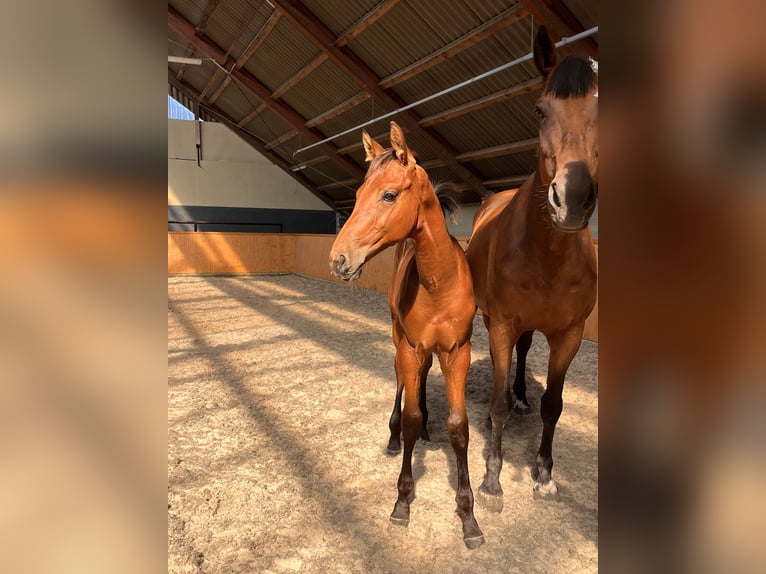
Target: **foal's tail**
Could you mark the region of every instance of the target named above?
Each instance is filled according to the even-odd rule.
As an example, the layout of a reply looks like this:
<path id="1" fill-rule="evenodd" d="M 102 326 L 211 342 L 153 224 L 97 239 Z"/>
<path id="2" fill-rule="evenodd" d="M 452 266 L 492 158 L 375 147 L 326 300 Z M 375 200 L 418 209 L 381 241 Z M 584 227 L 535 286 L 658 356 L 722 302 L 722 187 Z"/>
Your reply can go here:
<path id="1" fill-rule="evenodd" d="M 445 181 L 434 184 L 434 189 L 446 219 L 448 218 L 455 226 L 458 222 L 456 212 L 461 208 L 456 198 L 458 192 L 456 184 L 452 182 Z"/>

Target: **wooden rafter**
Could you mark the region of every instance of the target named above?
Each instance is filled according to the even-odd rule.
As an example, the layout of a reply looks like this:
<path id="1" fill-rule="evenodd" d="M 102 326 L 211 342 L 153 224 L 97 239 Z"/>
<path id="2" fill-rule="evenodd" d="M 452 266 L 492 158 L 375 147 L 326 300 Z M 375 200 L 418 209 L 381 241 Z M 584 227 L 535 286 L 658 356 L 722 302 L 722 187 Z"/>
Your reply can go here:
<path id="1" fill-rule="evenodd" d="M 458 161 L 465 162 L 473 161 L 518 153 L 532 149 L 536 149 L 538 144 L 538 137 L 528 139 L 514 142 L 463 153 L 457 156 Z"/>
<path id="2" fill-rule="evenodd" d="M 515 85 L 511 87 L 465 103 L 423 118 L 421 121 L 422 126 L 427 127 L 453 119 L 467 113 L 476 111 L 526 93 L 542 88 L 543 83 L 542 78 L 539 76 Z"/>
<path id="3" fill-rule="evenodd" d="M 330 120 L 345 112 L 359 104 L 372 98 L 368 92 L 361 92 L 360 93 L 352 97 L 338 105 L 310 119 L 306 123 L 307 127 L 313 127 Z"/>
<path id="4" fill-rule="evenodd" d="M 520 0 L 520 4 L 533 16 L 537 24 L 544 24 L 555 41 L 582 32 L 584 28 L 571 11 L 565 6 L 561 0 Z M 588 56 L 598 59 L 598 46 L 592 37 L 583 38 L 579 43 L 585 50 Z M 572 54 L 574 44 L 565 46 L 564 51 Z"/>
<path id="5" fill-rule="evenodd" d="M 405 102 L 393 93 L 389 93 L 379 86 L 380 79 L 375 72 L 354 53 L 345 48 L 335 45 L 336 39 L 332 31 L 300 2 L 284 0 L 271 0 L 273 5 L 308 39 L 329 56 L 342 71 L 362 88 L 369 92 L 376 104 L 385 110 L 393 110 L 404 106 Z M 454 175 L 468 184 L 478 196 L 484 197 L 487 193 L 479 177 L 469 169 L 459 163 L 455 158 L 456 150 L 438 134 L 429 132 L 419 126 L 420 117 L 411 109 L 400 113 L 396 117 L 397 123 L 414 134 L 442 160 Z"/>
<path id="6" fill-rule="evenodd" d="M 300 134 L 297 130 L 293 129 L 266 144 L 265 148 L 270 150 L 276 147 L 289 140 L 294 138 Z"/>
<path id="7" fill-rule="evenodd" d="M 272 98 L 279 98 L 299 83 L 312 72 L 328 59 L 327 54 L 321 53 L 314 58 L 298 72 L 273 91 Z"/>
<path id="8" fill-rule="evenodd" d="M 253 39 L 243 53 L 237 60 L 235 64 L 235 69 L 243 67 L 274 28 L 278 22 L 281 16 L 280 12 L 274 11 L 262 28 L 258 31 Z M 211 105 L 223 93 L 232 81 L 232 78 L 229 74 L 216 92 L 211 96 L 210 101 Z"/>
<path id="9" fill-rule="evenodd" d="M 176 77 L 179 81 L 183 76 L 187 64 L 182 63 L 179 68 L 178 73 L 177 71 Z M 191 44 L 185 52 L 184 57 L 191 57 L 194 52 L 194 48 Z"/>
<path id="10" fill-rule="evenodd" d="M 484 183 L 488 188 L 495 189 L 509 189 L 523 184 L 529 177 L 529 175 L 521 175 L 519 176 L 511 176 L 489 180 L 485 180 Z"/>
<path id="11" fill-rule="evenodd" d="M 237 124 L 238 127 L 243 127 L 248 124 L 256 117 L 265 110 L 267 106 L 265 103 L 261 103 L 250 113 L 239 121 Z"/>
<path id="12" fill-rule="evenodd" d="M 337 46 L 344 46 L 381 18 L 399 3 L 399 0 L 383 0 L 369 11 L 346 31 L 341 34 L 335 42 Z"/>
<path id="13" fill-rule="evenodd" d="M 223 72 L 221 68 L 217 68 L 201 92 L 199 96 L 201 100 L 204 99 L 209 90 L 217 83 L 220 77 Z"/>
<path id="14" fill-rule="evenodd" d="M 507 27 L 527 16 L 527 12 L 518 5 L 506 10 L 483 24 L 446 45 L 406 67 L 382 79 L 379 85 L 386 89 L 402 82 L 454 56 L 472 46 L 488 38 Z"/>
<path id="15" fill-rule="evenodd" d="M 293 109 L 282 101 L 271 97 L 271 93 L 269 89 L 245 69 L 240 68 L 232 71 L 231 76 L 255 96 L 264 102 L 286 122 L 305 136 L 308 141 L 317 141 L 323 139 L 323 135 L 314 129 L 305 127 L 305 120 Z M 206 56 L 216 61 L 222 61 L 226 59 L 224 51 L 210 39 L 203 35 L 197 35 L 193 25 L 189 22 L 174 8 L 168 6 L 168 26 L 186 40 L 194 44 L 199 51 Z M 349 175 L 362 181 L 365 171 L 353 161 L 345 157 L 337 155 L 337 147 L 330 142 L 324 142 L 319 146 L 321 150 L 346 171 Z"/>

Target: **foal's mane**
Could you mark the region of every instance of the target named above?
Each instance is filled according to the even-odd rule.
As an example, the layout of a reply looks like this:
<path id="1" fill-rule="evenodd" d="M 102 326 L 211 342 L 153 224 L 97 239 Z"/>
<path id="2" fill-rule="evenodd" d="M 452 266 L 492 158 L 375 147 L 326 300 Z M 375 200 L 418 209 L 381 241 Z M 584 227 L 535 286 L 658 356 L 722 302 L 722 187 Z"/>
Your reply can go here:
<path id="1" fill-rule="evenodd" d="M 564 58 L 553 71 L 548 79 L 542 94 L 551 94 L 556 98 L 562 99 L 585 96 L 596 85 L 597 77 L 590 62 L 580 57 L 571 55 Z"/>
<path id="2" fill-rule="evenodd" d="M 452 182 L 435 182 L 431 181 L 432 186 L 437 197 L 446 220 L 448 218 L 453 224 L 457 224 L 457 219 L 456 212 L 461 208 L 456 198 L 457 192 L 457 186 Z M 375 170 L 383 167 L 397 158 L 393 149 L 389 148 L 375 157 L 370 164 L 365 179 Z"/>

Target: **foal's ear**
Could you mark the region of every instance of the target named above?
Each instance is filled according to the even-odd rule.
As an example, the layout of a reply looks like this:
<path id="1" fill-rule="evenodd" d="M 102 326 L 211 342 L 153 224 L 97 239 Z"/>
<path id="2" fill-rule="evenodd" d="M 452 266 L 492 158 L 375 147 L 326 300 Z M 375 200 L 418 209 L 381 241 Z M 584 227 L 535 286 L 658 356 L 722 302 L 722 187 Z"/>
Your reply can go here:
<path id="1" fill-rule="evenodd" d="M 550 37 L 545 26 L 541 26 L 535 36 L 533 53 L 535 65 L 545 80 L 555 66 L 557 60 L 555 44 Z"/>
<path id="2" fill-rule="evenodd" d="M 403 133 L 400 127 L 393 121 L 390 124 L 390 138 L 391 144 L 396 156 L 401 163 L 406 166 L 414 166 L 415 160 L 413 155 L 408 147 Z"/>
<path id="3" fill-rule="evenodd" d="M 366 154 L 366 161 L 370 162 L 376 157 L 380 154 L 384 152 L 384 148 L 367 133 L 366 130 L 362 130 L 362 136 L 363 144 Z"/>

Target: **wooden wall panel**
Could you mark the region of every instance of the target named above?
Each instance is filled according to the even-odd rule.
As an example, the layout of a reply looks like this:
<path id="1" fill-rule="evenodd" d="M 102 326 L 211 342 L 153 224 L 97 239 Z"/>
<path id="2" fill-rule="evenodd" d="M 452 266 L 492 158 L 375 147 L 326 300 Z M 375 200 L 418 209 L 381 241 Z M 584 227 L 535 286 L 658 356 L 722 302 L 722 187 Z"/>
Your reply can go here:
<path id="1" fill-rule="evenodd" d="M 329 268 L 329 253 L 336 236 L 301 235 L 297 237 L 296 250 L 296 273 L 341 283 L 345 283 L 331 274 Z M 351 284 L 356 286 L 384 292 L 388 292 L 393 270 L 394 253 L 396 249 L 392 247 L 385 250 L 366 263 L 359 279 Z"/>
<path id="2" fill-rule="evenodd" d="M 295 248 L 296 236 L 283 234 L 264 234 L 209 232 L 168 232 L 168 274 L 210 274 L 295 272 Z"/>
<path id="3" fill-rule="evenodd" d="M 330 275 L 328 257 L 335 235 L 311 235 L 198 232 L 168 232 L 168 274 L 177 274 L 279 273 L 294 273 L 340 283 L 344 282 Z M 385 250 L 366 264 L 361 276 L 353 285 L 387 293 L 393 272 L 394 247 Z M 584 339 L 598 341 L 598 301 L 585 326 Z M 460 241 L 465 248 L 467 241 L 462 237 Z M 598 246 L 596 242 L 596 253 L 598 258 Z"/>

